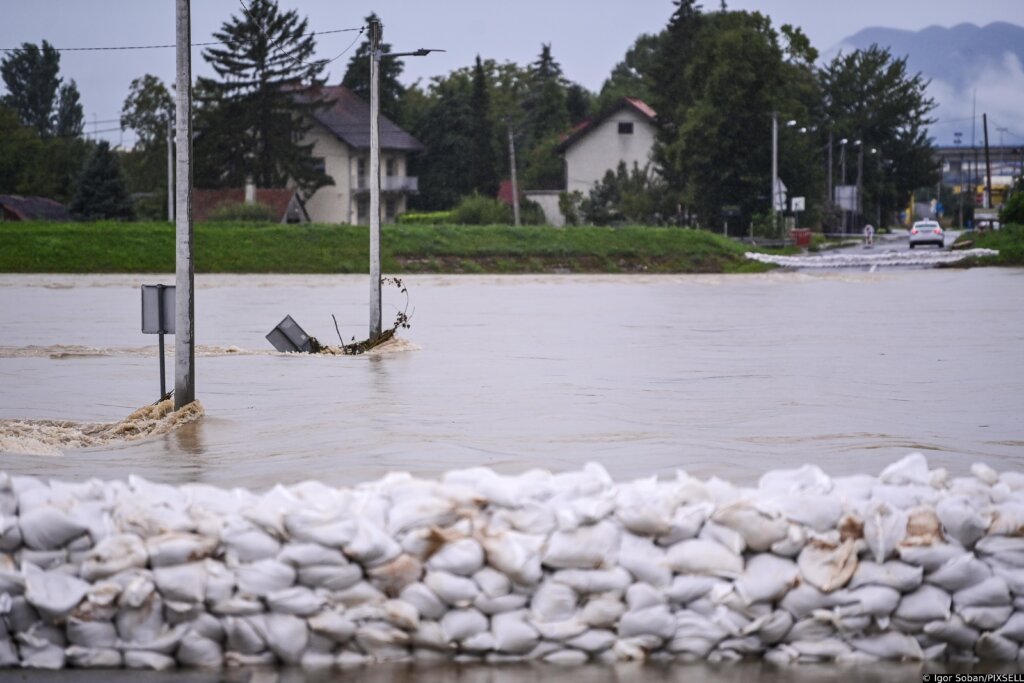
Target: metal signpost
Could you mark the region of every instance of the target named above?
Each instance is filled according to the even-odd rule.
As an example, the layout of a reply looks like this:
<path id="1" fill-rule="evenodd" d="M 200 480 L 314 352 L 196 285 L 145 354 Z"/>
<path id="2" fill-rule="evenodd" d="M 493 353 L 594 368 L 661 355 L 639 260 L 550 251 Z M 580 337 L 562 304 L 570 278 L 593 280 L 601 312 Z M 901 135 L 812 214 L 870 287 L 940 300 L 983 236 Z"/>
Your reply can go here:
<path id="1" fill-rule="evenodd" d="M 165 379 L 165 351 L 164 334 L 175 334 L 176 287 L 159 284 L 157 285 L 142 285 L 141 290 L 142 314 L 142 333 L 147 334 L 159 334 L 160 398 L 167 395 Z"/>

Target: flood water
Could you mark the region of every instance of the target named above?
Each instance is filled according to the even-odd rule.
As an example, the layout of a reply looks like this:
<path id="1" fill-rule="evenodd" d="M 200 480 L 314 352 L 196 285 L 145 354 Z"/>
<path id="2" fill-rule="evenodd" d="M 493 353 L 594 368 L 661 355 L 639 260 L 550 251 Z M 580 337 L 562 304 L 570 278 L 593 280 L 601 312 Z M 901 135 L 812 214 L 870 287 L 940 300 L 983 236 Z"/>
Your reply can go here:
<path id="1" fill-rule="evenodd" d="M 1019 468 L 1024 457 L 1024 314 L 1024 269 L 850 271 L 730 276 L 423 276 L 406 278 L 412 324 L 391 352 L 344 357 L 276 354 L 264 337 L 287 313 L 322 342 L 337 343 L 332 313 L 346 339 L 366 337 L 368 285 L 366 276 L 197 276 L 196 391 L 206 417 L 167 435 L 82 449 L 53 446 L 64 455 L 20 454 L 9 438 L 0 459 L 2 471 L 68 479 L 121 478 L 132 472 L 165 483 L 192 481 L 256 488 L 314 478 L 334 484 L 352 484 L 398 469 L 429 476 L 456 467 L 484 465 L 512 473 L 536 466 L 560 471 L 599 461 L 618 479 L 682 470 L 751 484 L 763 471 L 814 462 L 832 474 L 878 471 L 897 458 L 920 449 L 933 465 L 964 474 L 972 462 L 985 461 L 999 470 Z M 0 275 L 0 437 L 12 435 L 14 420 L 117 421 L 160 395 L 155 336 L 140 334 L 140 284 L 173 283 L 173 276 L 90 276 Z M 385 288 L 385 327 L 405 300 L 396 290 Z M 173 387 L 173 359 L 168 356 L 168 384 Z"/>

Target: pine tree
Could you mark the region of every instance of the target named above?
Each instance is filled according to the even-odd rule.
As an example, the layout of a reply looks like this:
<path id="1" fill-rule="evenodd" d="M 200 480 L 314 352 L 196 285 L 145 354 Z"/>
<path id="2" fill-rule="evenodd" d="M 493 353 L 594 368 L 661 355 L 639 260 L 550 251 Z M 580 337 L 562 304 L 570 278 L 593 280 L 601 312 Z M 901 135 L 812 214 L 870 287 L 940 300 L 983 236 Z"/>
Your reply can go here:
<path id="1" fill-rule="evenodd" d="M 313 168 L 311 161 L 312 144 L 304 145 L 297 142 L 309 128 L 308 118 L 324 104 L 315 94 L 325 63 L 313 60 L 316 40 L 309 34 L 306 19 L 300 19 L 296 11 L 281 12 L 275 0 L 253 0 L 241 16 L 232 16 L 213 37 L 225 47 L 205 49 L 203 56 L 222 80 L 201 79 L 197 87 L 197 160 L 206 167 L 197 170 L 197 175 L 224 185 L 240 185 L 250 176 L 260 187 L 280 187 L 292 180 L 308 193 L 332 180 Z"/>
<path id="2" fill-rule="evenodd" d="M 523 105 L 525 112 L 524 130 L 526 167 L 523 175 L 524 187 L 532 189 L 556 189 L 564 186 L 564 173 L 563 162 L 555 152 L 558 139 L 569 128 L 569 117 L 565 84 L 560 66 L 552 56 L 550 44 L 542 44 L 542 50 L 537 61 L 530 66 L 528 91 Z"/>
<path id="3" fill-rule="evenodd" d="M 498 189 L 497 159 L 494 147 L 494 126 L 492 126 L 489 87 L 479 54 L 474 65 L 471 100 L 472 116 L 472 137 L 471 180 L 475 191 L 486 196 L 494 196 Z"/>
<path id="4" fill-rule="evenodd" d="M 118 158 L 110 149 L 108 141 L 101 141 L 95 147 L 82 171 L 77 190 L 70 207 L 71 211 L 86 221 L 113 219 L 128 220 L 133 217 L 132 202 L 127 192 L 121 167 Z"/>
<path id="5" fill-rule="evenodd" d="M 379 94 L 380 110 L 383 115 L 395 122 L 402 123 L 401 106 L 404 88 L 398 80 L 404 68 L 403 60 L 394 58 L 382 58 L 379 63 Z M 370 52 L 369 41 L 367 37 L 360 45 L 349 61 L 342 84 L 366 102 L 370 100 Z M 381 42 L 381 53 L 391 52 L 391 44 Z M 375 12 L 365 18 L 366 24 L 379 19 Z"/>

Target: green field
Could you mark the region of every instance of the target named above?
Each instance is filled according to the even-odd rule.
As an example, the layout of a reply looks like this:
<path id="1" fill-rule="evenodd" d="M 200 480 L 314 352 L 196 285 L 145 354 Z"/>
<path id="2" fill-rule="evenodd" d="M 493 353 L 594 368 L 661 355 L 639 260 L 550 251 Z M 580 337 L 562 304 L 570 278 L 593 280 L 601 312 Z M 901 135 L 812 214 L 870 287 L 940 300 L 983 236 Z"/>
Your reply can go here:
<path id="1" fill-rule="evenodd" d="M 550 227 L 385 225 L 382 230 L 382 271 L 390 273 L 536 273 L 559 272 L 582 273 L 698 273 L 757 272 L 768 267 L 744 259 L 745 246 L 705 231 L 674 228 L 636 227 L 607 228 L 589 227 L 554 228 Z M 0 273 L 171 273 L 175 267 L 174 226 L 168 223 L 30 223 L 0 222 Z M 195 268 L 200 273 L 362 273 L 368 271 L 368 228 L 362 226 L 204 223 L 195 225 Z"/>
<path id="2" fill-rule="evenodd" d="M 972 231 L 962 233 L 956 244 L 963 247 L 985 248 L 999 250 L 999 256 L 973 259 L 968 259 L 958 265 L 969 266 L 1024 266 L 1024 225 L 1006 225 L 1001 230 L 980 232 Z"/>

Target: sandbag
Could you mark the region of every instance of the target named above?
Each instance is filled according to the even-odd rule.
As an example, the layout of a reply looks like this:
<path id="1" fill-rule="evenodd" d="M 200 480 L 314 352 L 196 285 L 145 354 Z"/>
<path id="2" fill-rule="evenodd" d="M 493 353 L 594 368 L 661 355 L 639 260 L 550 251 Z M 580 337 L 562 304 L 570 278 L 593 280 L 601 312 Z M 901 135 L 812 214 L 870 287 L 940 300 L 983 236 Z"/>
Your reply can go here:
<path id="1" fill-rule="evenodd" d="M 769 554 L 759 554 L 751 557 L 748 561 L 744 572 L 735 583 L 735 590 L 747 604 L 759 602 L 775 602 L 796 585 L 800 572 L 797 564 L 792 561 Z"/>
<path id="2" fill-rule="evenodd" d="M 308 588 L 301 586 L 290 587 L 267 593 L 264 598 L 270 611 L 279 614 L 287 614 L 299 616 L 308 616 L 321 610 L 326 604 L 325 597 L 316 593 Z"/>
<path id="3" fill-rule="evenodd" d="M 309 634 L 305 620 L 292 615 L 282 614 L 264 614 L 250 617 L 250 623 L 262 639 L 282 662 L 289 664 L 298 664 L 307 645 Z"/>
<path id="4" fill-rule="evenodd" d="M 261 528 L 238 516 L 225 519 L 220 534 L 221 542 L 224 549 L 242 562 L 251 562 L 275 557 L 281 549 L 281 545 L 279 541 Z"/>
<path id="5" fill-rule="evenodd" d="M 447 526 L 456 520 L 455 507 L 451 501 L 432 496 L 424 496 L 408 499 L 396 500 L 388 511 L 387 529 L 390 534 L 396 535 L 411 529 L 435 526 Z"/>
<path id="6" fill-rule="evenodd" d="M 965 552 L 947 561 L 934 571 L 925 576 L 925 580 L 949 592 L 954 592 L 979 583 L 992 576 L 992 570 L 986 563 L 976 558 L 973 554 Z"/>
<path id="7" fill-rule="evenodd" d="M 639 581 L 643 581 L 657 587 L 666 587 L 672 579 L 672 572 L 668 565 L 666 551 L 647 539 L 627 532 L 622 534 L 618 555 L 618 565 L 627 570 Z"/>
<path id="8" fill-rule="evenodd" d="M 340 550 L 313 543 L 294 542 L 283 545 L 277 555 L 276 560 L 292 565 L 297 568 L 314 565 L 323 565 L 344 566 L 350 563 Z"/>
<path id="9" fill-rule="evenodd" d="M 177 650 L 176 655 L 179 664 L 185 667 L 212 668 L 220 668 L 223 664 L 223 653 L 220 645 L 216 642 L 189 630 L 183 636 Z"/>
<path id="10" fill-rule="evenodd" d="M 253 620 L 261 617 L 254 616 L 246 617 L 238 617 L 228 616 L 223 618 L 222 622 L 224 626 L 225 638 L 225 646 L 228 651 L 244 654 L 258 654 L 267 650 L 267 644 Z"/>
<path id="11" fill-rule="evenodd" d="M 895 617 L 910 621 L 923 622 L 945 620 L 950 617 L 952 599 L 949 593 L 935 586 L 929 584 L 925 584 L 914 591 L 905 595 L 894 613 Z"/>
<path id="12" fill-rule="evenodd" d="M 587 601 L 580 611 L 579 618 L 583 623 L 596 628 L 614 626 L 626 610 L 626 606 L 621 601 L 601 597 Z"/>
<path id="13" fill-rule="evenodd" d="M 682 575 L 673 577 L 671 585 L 666 591 L 667 598 L 676 603 L 689 603 L 705 596 L 716 586 L 725 585 L 723 580 L 712 576 L 690 575 Z"/>
<path id="14" fill-rule="evenodd" d="M 826 593 L 834 591 L 846 585 L 856 570 L 858 563 L 856 545 L 851 539 L 836 545 L 815 541 L 805 546 L 798 556 L 797 564 L 804 580 Z"/>
<path id="15" fill-rule="evenodd" d="M 545 541 L 544 536 L 523 533 L 512 531 L 506 531 L 483 537 L 481 541 L 487 556 L 487 561 L 491 566 L 507 575 L 514 582 L 525 585 L 533 585 L 539 582 L 542 576 L 540 551 Z"/>
<path id="16" fill-rule="evenodd" d="M 926 635 L 950 644 L 960 649 L 967 650 L 972 650 L 980 634 L 978 630 L 965 623 L 960 615 L 953 614 L 949 619 L 925 623 L 923 630 Z"/>
<path id="17" fill-rule="evenodd" d="M 491 618 L 491 632 L 494 638 L 495 649 L 501 652 L 511 654 L 524 654 L 531 651 L 539 641 L 540 635 L 523 617 L 523 615 L 514 613 L 505 613 L 496 615 Z"/>
<path id="18" fill-rule="evenodd" d="M 266 559 L 240 565 L 236 570 L 238 590 L 242 593 L 254 596 L 263 596 L 275 591 L 290 587 L 294 584 L 297 572 L 292 566 L 274 559 Z"/>
<path id="19" fill-rule="evenodd" d="M 923 580 L 924 572 L 922 567 L 912 565 L 896 560 L 881 563 L 869 561 L 860 561 L 849 583 L 849 588 L 853 589 L 869 585 L 876 585 L 889 587 L 901 592 L 909 592 L 920 586 Z"/>
<path id="20" fill-rule="evenodd" d="M 641 583 L 635 583 L 626 590 L 626 603 L 629 610 L 634 611 L 660 605 L 666 605 L 667 599 L 663 592 L 647 584 Z"/>
<path id="21" fill-rule="evenodd" d="M 616 567 L 612 569 L 598 570 L 564 569 L 554 572 L 551 577 L 552 581 L 565 584 L 580 594 L 600 593 L 625 590 L 632 582 L 633 578 L 627 570 L 621 567 Z"/>
<path id="22" fill-rule="evenodd" d="M 165 599 L 196 603 L 202 602 L 206 595 L 207 573 L 205 564 L 200 562 L 164 567 L 158 567 L 153 570 L 153 577 L 157 588 Z"/>
<path id="23" fill-rule="evenodd" d="M 80 568 L 80 574 L 83 579 L 92 582 L 103 579 L 128 569 L 145 567 L 148 561 L 148 554 L 144 543 L 137 536 L 130 534 L 115 534 L 107 537 L 97 543 L 95 547 L 90 550 Z"/>
<path id="24" fill-rule="evenodd" d="M 483 567 L 484 561 L 484 551 L 479 542 L 471 538 L 464 538 L 445 545 L 432 555 L 427 563 L 429 569 L 443 571 L 462 576 L 470 576 Z"/>
<path id="25" fill-rule="evenodd" d="M 596 524 L 583 526 L 571 531 L 558 531 L 551 535 L 542 559 L 544 565 L 555 568 L 572 568 L 591 569 L 611 565 L 616 559 L 620 542 L 620 533 L 617 527 L 609 522 L 601 522 Z"/>
<path id="26" fill-rule="evenodd" d="M 785 538 L 788 531 L 788 522 L 779 514 L 760 509 L 754 504 L 743 501 L 719 507 L 711 516 L 712 521 L 735 531 L 741 535 L 747 547 L 756 552 L 764 552 L 770 549 L 772 544 Z"/>
<path id="27" fill-rule="evenodd" d="M 43 505 L 27 511 L 23 510 L 18 519 L 22 542 L 30 548 L 37 550 L 50 550 L 59 548 L 79 536 L 87 532 L 87 527 L 79 521 L 72 518 L 62 510 L 49 505 Z"/>
<path id="28" fill-rule="evenodd" d="M 296 580 L 300 585 L 310 588 L 320 588 L 330 591 L 341 591 L 356 585 L 363 579 L 363 570 L 358 564 L 315 564 L 299 566 L 296 575 Z"/>
<path id="29" fill-rule="evenodd" d="M 110 648 L 89 648 L 73 644 L 65 649 L 66 661 L 68 665 L 74 668 L 87 669 L 97 668 L 102 669 L 120 668 L 123 664 L 122 654 L 118 650 Z"/>
<path id="30" fill-rule="evenodd" d="M 958 611 L 966 607 L 994 607 L 1011 606 L 1012 600 L 1007 583 L 1002 578 L 993 576 L 957 591 L 953 595 L 953 602 Z"/>
<path id="31" fill-rule="evenodd" d="M 475 581 L 480 589 L 481 593 L 489 597 L 496 597 L 508 594 L 511 590 L 511 583 L 506 575 L 490 567 L 484 567 L 472 575 L 473 580 Z"/>
<path id="32" fill-rule="evenodd" d="M 647 635 L 655 636 L 663 640 L 671 639 L 675 635 L 676 629 L 676 619 L 665 605 L 658 605 L 637 610 L 629 610 L 620 618 L 617 631 L 620 638 L 628 638 Z"/>
<path id="33" fill-rule="evenodd" d="M 739 555 L 731 552 L 720 544 L 710 541 L 695 539 L 680 542 L 670 547 L 667 554 L 667 563 L 676 572 L 688 574 L 701 574 L 733 578 L 737 577 L 743 570 L 743 558 Z"/>
<path id="34" fill-rule="evenodd" d="M 447 605 L 438 595 L 423 583 L 412 583 L 402 589 L 399 595 L 400 599 L 414 606 L 422 617 L 433 620 L 439 620 L 447 610 Z"/>
<path id="35" fill-rule="evenodd" d="M 897 546 L 906 537 L 908 518 L 907 512 L 888 503 L 880 501 L 874 501 L 861 513 L 864 524 L 863 532 L 864 538 L 876 562 L 882 563 L 894 552 Z"/>
<path id="36" fill-rule="evenodd" d="M 180 532 L 170 532 L 147 538 L 145 542 L 150 564 L 153 568 L 189 563 L 204 559 L 209 556 L 218 545 L 218 539 L 214 537 L 205 537 L 197 534 Z"/>
<path id="37" fill-rule="evenodd" d="M 551 580 L 542 583 L 535 591 L 530 602 L 530 607 L 534 615 L 539 619 L 546 621 L 556 621 L 570 618 L 575 614 L 579 597 L 571 587 Z"/>
<path id="38" fill-rule="evenodd" d="M 441 618 L 440 623 L 443 631 L 449 642 L 456 642 L 464 640 L 484 632 L 489 629 L 489 622 L 487 617 L 474 608 L 451 609 Z"/>
<path id="39" fill-rule="evenodd" d="M 953 538 L 961 545 L 968 548 L 972 547 L 977 541 L 983 537 L 988 528 L 990 520 L 976 510 L 965 496 L 946 497 L 938 502 L 935 508 L 936 513 L 942 523 L 945 534 Z"/>
<path id="40" fill-rule="evenodd" d="M 442 600 L 450 605 L 458 607 L 464 607 L 472 603 L 479 593 L 479 589 L 475 581 L 469 578 L 444 571 L 427 571 L 422 583 Z"/>
<path id="41" fill-rule="evenodd" d="M 51 622 L 61 620 L 71 613 L 84 598 L 90 587 L 88 583 L 61 571 L 45 571 L 27 562 L 22 568 L 25 581 L 25 600 L 36 609 L 42 618 Z"/>

